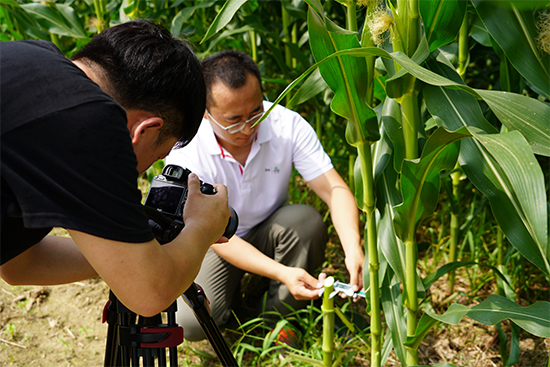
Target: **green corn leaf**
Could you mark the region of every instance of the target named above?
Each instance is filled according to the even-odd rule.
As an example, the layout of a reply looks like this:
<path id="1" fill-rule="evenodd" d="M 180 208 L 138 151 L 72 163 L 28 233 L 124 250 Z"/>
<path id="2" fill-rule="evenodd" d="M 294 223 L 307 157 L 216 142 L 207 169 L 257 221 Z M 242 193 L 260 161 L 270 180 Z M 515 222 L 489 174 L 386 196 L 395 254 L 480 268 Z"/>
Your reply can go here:
<path id="1" fill-rule="evenodd" d="M 173 35 L 180 35 L 182 27 L 183 27 L 184 23 L 188 21 L 192 17 L 196 10 L 202 8 L 206 8 L 214 5 L 217 1 L 208 1 L 202 2 L 194 6 L 190 7 L 185 7 L 176 14 L 172 20 L 170 30 Z M 172 7 L 177 6 L 175 3 Z"/>
<path id="2" fill-rule="evenodd" d="M 385 333 L 384 341 L 381 352 L 381 366 L 385 366 L 390 355 L 394 348 L 393 349 L 393 344 L 391 336 L 389 333 Z"/>
<path id="3" fill-rule="evenodd" d="M 388 165 L 376 183 L 376 187 L 377 207 L 380 213 L 380 219 L 378 225 L 378 241 L 382 252 L 388 263 L 399 280 L 403 283 L 405 282 L 405 248 L 403 243 L 396 236 L 393 223 L 394 217 L 393 207 L 402 201 L 399 191 L 396 187 L 397 178 L 397 174 L 391 165 Z"/>
<path id="4" fill-rule="evenodd" d="M 370 56 L 376 56 L 391 59 L 391 55 L 387 52 L 376 47 L 364 47 L 362 48 L 356 48 L 340 50 L 328 55 L 323 59 L 311 66 L 298 77 L 289 84 L 286 87 L 275 100 L 272 107 L 267 111 L 259 122 L 263 121 L 275 106 L 283 100 L 289 92 L 290 92 L 295 88 L 321 65 L 335 58 L 343 56 L 365 57 Z M 371 118 L 376 118 L 375 112 Z"/>
<path id="5" fill-rule="evenodd" d="M 519 214 L 523 226 L 528 232 L 530 237 L 534 239 L 538 247 L 526 252 L 525 246 L 517 241 L 515 246 L 526 258 L 548 274 L 550 274 L 550 249 L 548 241 L 547 222 L 548 215 L 547 210 L 544 176 L 541 168 L 523 136 L 516 131 L 503 134 L 488 134 L 481 132 L 475 132 L 474 135 L 490 153 L 502 169 L 509 185 L 503 186 L 508 197 L 515 195 L 518 199 L 513 202 L 515 211 Z M 509 221 L 506 213 L 500 221 Z M 515 223 L 507 223 L 506 228 L 512 228 Z"/>
<path id="6" fill-rule="evenodd" d="M 407 336 L 406 341 L 404 344 L 405 347 L 417 350 L 421 343 L 425 338 L 431 329 L 436 325 L 440 323 L 440 321 L 432 317 L 425 312 L 421 317 L 420 321 L 418 323 L 415 335 L 413 336 Z"/>
<path id="7" fill-rule="evenodd" d="M 503 51 L 497 43 L 491 38 L 491 43 L 494 50 L 500 59 L 500 63 L 499 67 L 500 71 L 500 80 L 501 90 L 508 92 L 521 93 L 521 87 L 520 80 L 521 82 L 521 77 L 518 71 L 512 66 L 507 57 Z"/>
<path id="8" fill-rule="evenodd" d="M 405 315 L 405 311 L 402 304 L 402 298 L 399 281 L 392 271 L 388 269 L 381 288 L 381 300 L 386 322 L 390 332 L 395 353 L 402 365 L 406 365 L 405 361 L 406 351 L 404 346 L 407 336 L 407 329 Z"/>
<path id="9" fill-rule="evenodd" d="M 507 8 L 511 8 L 512 6 L 518 9 L 525 10 L 543 9 L 550 7 L 550 1 L 546 0 L 507 0 L 505 1 L 500 1 L 496 3 L 496 6 Z"/>
<path id="10" fill-rule="evenodd" d="M 403 243 L 396 234 L 394 223 L 394 212 L 393 207 L 402 202 L 401 196 L 397 187 L 398 176 L 392 166 L 388 164 L 377 180 L 376 187 L 377 207 L 380 217 L 378 220 L 378 241 L 383 257 L 380 257 L 381 264 L 387 262 L 401 283 L 405 284 L 405 247 Z M 417 274 L 417 296 L 420 302 L 425 298 L 426 292 L 422 281 Z M 385 272 L 381 271 L 380 276 L 382 278 Z M 383 133 L 381 141 L 385 138 Z"/>
<path id="11" fill-rule="evenodd" d="M 376 113 L 364 102 L 363 98 L 366 94 L 366 64 L 365 59 L 339 55 L 319 64 L 319 69 L 325 81 L 335 94 L 330 106 L 334 112 L 348 120 L 346 135 L 349 144 L 355 146 L 363 142 L 374 142 L 380 138 Z M 338 26 L 324 16 L 323 8 L 318 0 L 309 0 L 308 25 L 311 49 L 316 61 L 322 60 L 341 50 L 359 48 L 359 42 L 355 32 L 350 32 Z"/>
<path id="12" fill-rule="evenodd" d="M 386 91 L 388 96 L 395 99 L 400 103 L 404 95 L 408 93 L 412 93 L 412 88 L 414 88 L 414 84 L 411 84 L 414 80 L 407 69 L 402 68 L 386 81 Z M 410 60 L 415 64 L 420 65 L 430 56 L 430 49 L 425 35 L 423 36 L 415 52 L 411 58 L 406 57 L 406 60 Z M 400 52 L 398 52 L 388 55 L 395 61 L 397 61 L 393 55 L 400 55 Z"/>
<path id="13" fill-rule="evenodd" d="M 540 242 L 540 236 L 531 235 L 546 230 L 539 228 L 535 230 L 534 227 L 540 220 L 530 223 L 528 218 L 547 218 L 546 208 L 541 203 L 546 203 L 546 196 L 542 190 L 524 195 L 516 194 L 512 185 L 503 169 L 495 158 L 480 141 L 473 139 L 464 139 L 462 145 L 459 160 L 461 167 L 472 182 L 489 199 L 494 214 L 500 226 L 511 242 L 527 259 L 546 272 L 546 266 L 540 252 L 549 253 L 544 250 L 548 245 L 543 236 Z M 431 87 L 424 89 L 424 94 L 429 111 L 434 115 L 442 116 L 439 120 L 447 129 L 455 129 L 467 123 L 475 123 L 475 116 L 468 110 L 460 109 L 462 104 L 460 92 Z M 522 159 L 518 156 L 526 156 L 526 160 L 518 166 L 508 168 L 515 170 L 522 170 L 522 166 L 529 164 L 529 172 L 534 169 L 528 162 L 534 163 L 534 158 L 531 153 L 516 147 L 510 147 L 519 151 L 515 159 Z M 540 187 L 543 178 L 542 173 L 533 172 L 534 176 L 526 176 L 522 178 L 527 186 L 532 182 L 534 188 Z M 538 197 L 529 202 L 522 202 L 532 197 L 535 193 Z M 542 228 L 547 227 L 541 222 Z M 535 167 L 540 167 L 535 163 Z"/>
<path id="14" fill-rule="evenodd" d="M 386 169 L 387 165 L 392 163 L 392 154 L 395 148 L 393 143 L 386 132 L 385 125 L 382 123 L 380 126 L 381 139 L 378 141 L 372 144 L 374 178 L 375 182 L 382 173 Z M 384 104 L 379 104 L 375 109 L 378 116 L 381 117 L 383 113 L 384 108 Z"/>
<path id="15" fill-rule="evenodd" d="M 321 76 L 318 69 L 311 74 L 292 97 L 290 101 L 287 103 L 287 107 L 291 109 L 295 106 L 305 102 L 324 90 L 328 87 Z"/>
<path id="16" fill-rule="evenodd" d="M 84 28 L 83 22 L 81 20 L 75 10 L 68 5 L 62 4 L 56 4 L 56 7 L 60 14 L 64 19 L 69 28 L 75 33 L 80 36 L 74 38 L 83 38 L 88 36 Z"/>
<path id="17" fill-rule="evenodd" d="M 452 170 L 458 157 L 459 145 L 453 144 L 462 138 L 472 136 L 466 129 L 460 129 L 453 133 L 439 127 L 430 137 L 426 144 L 419 160 L 404 160 L 401 178 L 401 188 L 403 199 L 403 203 L 395 208 L 396 212 L 394 222 L 397 234 L 404 242 L 413 237 L 420 222 L 434 211 L 438 201 L 439 189 L 439 171 L 444 170 Z"/>
<path id="18" fill-rule="evenodd" d="M 424 0 L 419 2 L 419 8 L 426 33 L 426 37 L 430 47 L 430 52 L 455 40 L 461 25 L 467 6 L 467 2 L 462 0 Z"/>
<path id="19" fill-rule="evenodd" d="M 227 0 L 218 14 L 208 29 L 205 35 L 200 43 L 203 43 L 217 33 L 227 25 L 231 20 L 235 14 L 239 9 L 247 0 Z"/>
<path id="20" fill-rule="evenodd" d="M 227 38 L 235 36 L 235 35 L 245 33 L 255 29 L 249 25 L 245 25 L 245 26 L 237 28 L 238 29 L 225 30 L 214 40 L 209 43 L 208 47 L 205 51 L 196 55 L 200 58 L 207 56 L 215 48 L 217 44 Z"/>
<path id="21" fill-rule="evenodd" d="M 71 15 L 72 8 L 67 10 L 68 6 L 62 5 L 56 5 L 65 11 L 62 12 L 41 3 L 29 3 L 20 5 L 26 12 L 32 16 L 50 32 L 56 34 L 76 38 L 85 38 L 87 35 L 82 26 L 74 14 Z M 65 15 L 65 13 L 70 17 L 68 24 Z M 72 22 L 76 22 L 77 26 L 73 25 Z"/>
<path id="22" fill-rule="evenodd" d="M 547 116 L 550 116 L 550 105 L 536 99 L 517 94 L 498 91 L 480 90 L 471 88 L 418 65 L 412 60 L 402 53 L 391 53 L 392 58 L 398 62 L 401 66 L 417 78 L 430 85 L 463 90 L 488 103 L 497 117 L 511 130 L 517 129 L 527 138 L 535 153 L 550 157 L 550 127 Z M 443 64 L 428 60 L 431 70 L 448 73 Z M 511 101 L 506 104 L 506 100 Z"/>
<path id="23" fill-rule="evenodd" d="M 503 365 L 507 367 L 511 367 L 519 361 L 520 352 L 521 352 L 519 345 L 519 337 L 521 333 L 521 329 L 514 323 L 512 322 L 510 323 L 511 329 L 511 337 L 509 342 L 510 344 L 510 352 L 508 352 L 508 338 L 507 334 L 503 329 L 501 324 L 496 324 L 496 328 L 498 335 L 499 339 L 500 347 L 499 347 Z"/>
<path id="24" fill-rule="evenodd" d="M 384 102 L 381 117 L 385 129 L 389 138 L 392 142 L 393 148 L 394 167 L 397 172 L 401 172 L 402 165 L 405 158 L 405 146 L 402 128 L 402 118 L 400 105 L 393 99 L 387 97 Z"/>
<path id="25" fill-rule="evenodd" d="M 543 186 L 544 178 L 533 154 L 525 149 L 525 142 L 518 136 L 513 136 L 505 139 L 514 142 L 508 148 L 511 152 L 498 148 L 501 143 L 495 142 L 490 145 L 494 153 L 489 152 L 481 140 L 467 139 L 463 140 L 459 161 L 464 171 L 475 186 L 489 198 L 494 215 L 500 226 L 512 244 L 525 257 L 546 273 L 548 272 L 543 254 L 548 258 L 549 254 L 545 220 L 548 216 L 547 208 L 541 204 L 546 203 L 547 199 Z M 436 120 L 448 129 L 454 130 L 468 126 L 476 127 L 489 132 L 496 132 L 485 119 L 478 105 L 472 96 L 462 91 L 429 86 L 424 86 L 423 91 L 427 107 L 431 114 L 440 117 Z M 441 74 L 448 74 L 451 70 L 432 60 L 428 62 L 429 67 Z M 528 109 L 510 103 L 518 122 Z M 516 163 L 506 163 L 513 158 Z M 496 92 L 495 96 L 499 96 L 503 92 Z M 507 167 L 501 166 L 501 160 Z M 503 101 L 501 109 L 505 109 Z M 496 133 L 490 137 L 497 137 Z M 514 185 L 510 179 L 514 178 Z"/>
<path id="26" fill-rule="evenodd" d="M 28 35 L 35 39 L 48 40 L 50 39 L 50 35 L 42 30 L 42 27 L 38 23 L 35 18 L 26 11 L 17 3 L 13 0 L 0 0 L 0 4 L 5 4 L 11 7 L 5 10 L 10 13 L 9 14 L 22 30 Z M 20 35 L 21 40 L 25 38 Z"/>
<path id="27" fill-rule="evenodd" d="M 496 6 L 490 1 L 474 0 L 472 3 L 488 31 L 504 52 L 512 64 L 520 73 L 526 79 L 548 98 L 550 97 L 550 56 L 539 50 L 536 43 L 537 33 L 533 11 L 518 8 L 517 3 L 501 1 L 503 6 Z"/>
<path id="28" fill-rule="evenodd" d="M 488 32 L 481 20 L 477 17 L 475 17 L 473 22 L 470 28 L 469 35 L 471 37 L 477 42 L 486 47 L 491 47 L 491 37 Z"/>
<path id="29" fill-rule="evenodd" d="M 452 304 L 445 314 L 439 315 L 429 311 L 425 311 L 432 317 L 442 322 L 453 325 L 458 325 L 462 319 L 466 316 L 485 325 L 493 325 L 507 319 L 513 321 L 523 329 L 532 334 L 544 338 L 550 338 L 550 303 L 545 301 L 540 301 L 530 306 L 524 307 L 503 297 L 494 294 L 489 296 L 486 300 L 479 304 L 470 308 L 458 303 Z"/>
<path id="30" fill-rule="evenodd" d="M 515 130 L 520 132 L 528 141 L 534 153 L 550 157 L 550 105 L 541 101 L 518 94 L 493 90 L 476 90 L 503 124 L 510 130 Z"/>

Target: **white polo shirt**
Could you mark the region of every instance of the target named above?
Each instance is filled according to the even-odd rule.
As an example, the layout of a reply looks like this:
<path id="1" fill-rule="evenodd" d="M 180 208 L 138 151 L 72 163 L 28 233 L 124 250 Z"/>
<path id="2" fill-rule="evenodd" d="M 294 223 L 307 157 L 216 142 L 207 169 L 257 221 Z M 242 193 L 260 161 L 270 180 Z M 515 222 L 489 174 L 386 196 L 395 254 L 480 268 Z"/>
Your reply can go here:
<path id="1" fill-rule="evenodd" d="M 201 180 L 208 183 L 220 183 L 227 186 L 229 203 L 236 211 L 239 217 L 239 225 L 236 235 L 241 237 L 248 233 L 252 228 L 264 220 L 287 201 L 289 182 L 293 165 L 307 183 L 333 168 L 330 158 L 325 152 L 311 125 L 297 113 L 281 106 L 276 106 L 266 119 L 260 123 L 256 138 L 252 144 L 251 150 L 244 166 L 235 160 L 218 142 L 209 121 L 204 118 L 195 138 L 184 148 L 173 150 L 166 158 L 166 163 L 186 167 L 198 175 Z M 264 102 L 264 110 L 271 108 L 272 102 Z"/>

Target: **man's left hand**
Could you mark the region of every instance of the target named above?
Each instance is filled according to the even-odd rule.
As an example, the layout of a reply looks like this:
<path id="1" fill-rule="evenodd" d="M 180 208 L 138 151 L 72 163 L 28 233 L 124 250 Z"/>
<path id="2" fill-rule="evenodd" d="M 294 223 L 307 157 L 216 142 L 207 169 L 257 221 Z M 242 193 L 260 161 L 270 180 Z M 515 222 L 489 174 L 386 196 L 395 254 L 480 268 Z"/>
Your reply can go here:
<path id="1" fill-rule="evenodd" d="M 296 300 L 311 300 L 319 298 L 319 291 L 323 286 L 326 275 L 325 273 L 320 273 L 318 280 L 312 276 L 306 271 L 300 268 L 288 267 L 286 273 L 284 283 L 289 289 Z"/>

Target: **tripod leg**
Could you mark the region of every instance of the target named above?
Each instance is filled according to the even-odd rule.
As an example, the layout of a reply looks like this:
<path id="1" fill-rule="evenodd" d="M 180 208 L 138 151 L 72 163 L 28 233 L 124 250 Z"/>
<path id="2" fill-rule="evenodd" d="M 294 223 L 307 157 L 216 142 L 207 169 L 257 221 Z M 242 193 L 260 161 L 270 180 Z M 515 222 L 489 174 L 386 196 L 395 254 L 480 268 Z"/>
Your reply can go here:
<path id="1" fill-rule="evenodd" d="M 170 347 L 169 349 L 169 353 L 170 367 L 178 367 L 177 356 L 177 347 Z M 177 325 L 175 313 L 175 311 L 173 312 L 168 312 L 167 315 L 167 319 L 168 325 Z M 166 365 L 166 361 L 165 359 L 164 365 Z"/>
<path id="2" fill-rule="evenodd" d="M 220 330 L 205 304 L 206 297 L 203 290 L 194 283 L 193 283 L 183 295 L 184 299 L 192 309 L 200 325 L 223 365 L 224 366 L 232 367 L 239 366 L 223 337 Z"/>
<path id="3" fill-rule="evenodd" d="M 128 347 L 124 345 L 120 345 L 121 356 L 122 366 L 130 366 L 130 351 Z M 123 326 L 129 326 L 128 314 L 121 314 L 120 320 L 121 319 L 120 325 Z"/>
<path id="4" fill-rule="evenodd" d="M 103 316 L 103 322 L 107 322 L 108 324 L 106 347 L 104 363 L 105 366 L 116 366 L 116 359 L 117 337 L 116 333 L 117 315 L 111 308 L 111 300 L 109 300 L 106 305 L 104 309 Z"/>

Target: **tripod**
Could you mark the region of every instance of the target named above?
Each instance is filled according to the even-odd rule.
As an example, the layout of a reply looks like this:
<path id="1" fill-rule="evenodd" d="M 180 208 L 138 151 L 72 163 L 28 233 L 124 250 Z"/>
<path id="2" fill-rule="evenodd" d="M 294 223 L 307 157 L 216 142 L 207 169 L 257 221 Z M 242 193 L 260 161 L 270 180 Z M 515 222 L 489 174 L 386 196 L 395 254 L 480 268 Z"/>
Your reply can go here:
<path id="1" fill-rule="evenodd" d="M 161 314 L 146 318 L 135 314 L 124 306 L 111 291 L 106 305 L 103 312 L 103 322 L 108 321 L 108 329 L 104 367 L 113 366 L 136 367 L 141 366 L 145 367 L 154 366 L 162 367 L 167 366 L 167 348 L 170 367 L 177 367 L 177 346 L 183 342 L 183 328 L 176 323 L 175 314 L 177 310 L 177 300 Z M 205 304 L 206 297 L 202 288 L 194 283 L 182 295 L 192 309 L 204 332 L 213 347 L 223 366 L 230 367 L 238 366 L 218 327 Z M 165 314 L 166 322 L 163 322 L 163 314 Z"/>

